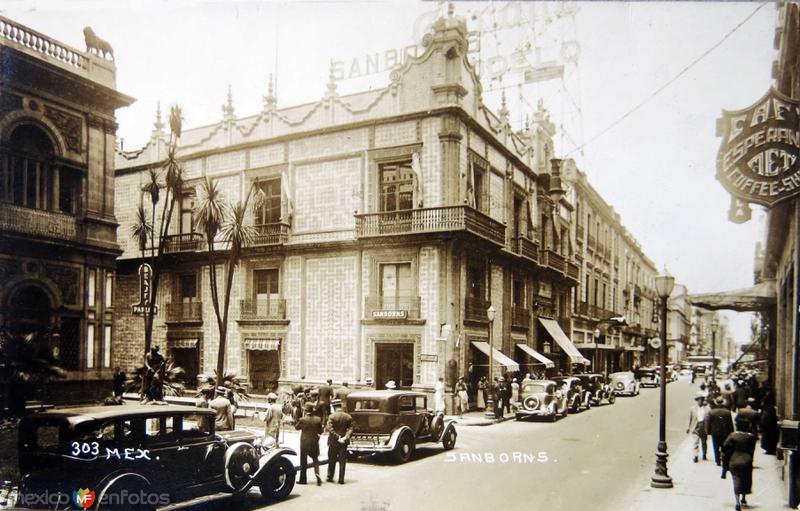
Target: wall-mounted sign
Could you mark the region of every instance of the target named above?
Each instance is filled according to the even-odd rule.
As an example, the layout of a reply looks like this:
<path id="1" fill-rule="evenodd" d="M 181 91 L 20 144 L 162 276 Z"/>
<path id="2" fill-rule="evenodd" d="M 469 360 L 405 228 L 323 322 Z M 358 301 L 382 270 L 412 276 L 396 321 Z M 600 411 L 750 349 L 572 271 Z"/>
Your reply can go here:
<path id="1" fill-rule="evenodd" d="M 420 354 L 419 357 L 420 362 L 438 362 L 438 357 L 437 355 L 429 354 Z"/>
<path id="2" fill-rule="evenodd" d="M 375 310 L 371 313 L 374 319 L 407 319 L 407 310 Z"/>
<path id="3" fill-rule="evenodd" d="M 140 287 L 139 292 L 139 303 L 132 305 L 132 313 L 142 315 L 147 311 L 150 303 L 151 297 L 152 269 L 149 264 L 145 263 L 138 268 L 139 284 Z M 157 313 L 158 309 L 157 305 L 153 303 L 153 314 Z"/>
<path id="4" fill-rule="evenodd" d="M 717 159 L 717 178 L 732 195 L 744 202 L 755 203 L 770 207 L 779 202 L 795 196 L 800 192 L 800 102 L 782 94 L 773 88 L 765 96 L 746 109 L 735 111 L 723 111 L 723 117 L 717 121 L 717 134 L 723 137 Z"/>

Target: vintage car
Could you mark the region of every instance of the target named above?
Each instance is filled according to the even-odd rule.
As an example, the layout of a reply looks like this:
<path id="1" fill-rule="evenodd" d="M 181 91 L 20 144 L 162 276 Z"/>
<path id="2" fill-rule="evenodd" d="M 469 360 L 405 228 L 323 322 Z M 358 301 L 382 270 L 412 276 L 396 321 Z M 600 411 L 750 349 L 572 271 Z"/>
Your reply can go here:
<path id="1" fill-rule="evenodd" d="M 616 396 L 635 396 L 639 394 L 640 388 L 640 384 L 636 379 L 634 373 L 629 371 L 612 373 L 609 376 L 609 384 L 613 390 Z"/>
<path id="2" fill-rule="evenodd" d="M 520 399 L 521 405 L 516 411 L 515 416 L 517 420 L 535 417 L 545 417 L 554 422 L 559 415 L 563 417 L 569 414 L 567 396 L 559 390 L 556 382 L 549 380 L 531 380 L 520 387 Z"/>
<path id="3" fill-rule="evenodd" d="M 584 388 L 589 392 L 592 405 L 598 405 L 604 400 L 613 405 L 615 401 L 615 395 L 611 386 L 607 384 L 606 379 L 602 374 L 593 373 L 591 374 L 579 374 L 575 376 L 581 379 Z"/>
<path id="4" fill-rule="evenodd" d="M 635 375 L 637 380 L 639 380 L 641 387 L 657 387 L 660 385 L 660 381 L 659 370 L 653 367 L 643 367 L 645 368 L 640 368 L 635 371 Z"/>
<path id="5" fill-rule="evenodd" d="M 390 454 L 396 463 L 403 463 L 409 460 L 418 445 L 424 443 L 441 443 L 446 450 L 452 449 L 455 445 L 457 434 L 454 421 L 444 419 L 443 415 L 435 413 L 427 408 L 427 395 L 420 392 L 391 390 L 354 391 L 346 397 L 346 411 L 353 417 L 354 425 L 348 452 L 353 454 L 380 453 Z"/>
<path id="6" fill-rule="evenodd" d="M 294 450 L 264 445 L 256 435 L 240 431 L 215 432 L 214 410 L 184 406 L 164 405 L 160 406 L 135 404 L 122 406 L 98 406 L 56 409 L 23 418 L 20 422 L 18 435 L 19 467 L 22 477 L 18 505 L 25 507 L 39 507 L 63 509 L 86 507 L 87 499 L 95 501 L 91 509 L 150 509 L 208 494 L 224 492 L 242 496 L 255 485 L 268 500 L 282 500 L 290 494 L 295 484 L 295 467 L 287 455 L 295 455 Z M 35 497 L 44 493 L 59 496 L 45 503 Z M 73 495 L 78 489 L 87 491 L 81 496 Z M 130 500 L 130 495 L 138 495 L 137 502 Z"/>
<path id="7" fill-rule="evenodd" d="M 557 389 L 566 395 L 568 407 L 570 413 L 576 413 L 591 407 L 591 395 L 583 386 L 582 382 L 579 378 L 572 376 L 561 376 L 551 378 L 557 385 Z"/>

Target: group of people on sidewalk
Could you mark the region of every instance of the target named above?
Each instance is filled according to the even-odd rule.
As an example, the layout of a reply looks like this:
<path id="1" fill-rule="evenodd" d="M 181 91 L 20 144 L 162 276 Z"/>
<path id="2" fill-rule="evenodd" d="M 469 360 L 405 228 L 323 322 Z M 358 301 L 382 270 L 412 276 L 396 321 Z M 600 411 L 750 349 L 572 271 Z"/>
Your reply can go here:
<path id="1" fill-rule="evenodd" d="M 761 385 L 753 375 L 740 374 L 735 383 L 735 389 L 721 389 L 713 380 L 707 385 L 701 382 L 699 391 L 694 397 L 695 403 L 690 410 L 687 434 L 691 434 L 693 439 L 693 461 L 697 463 L 702 452 L 702 459 L 707 460 L 707 437 L 711 436 L 715 464 L 721 467 L 721 479 L 727 478 L 727 473 L 731 472 L 737 511 L 747 504 L 746 496 L 752 492 L 753 457 L 759 433 L 761 433 L 761 446 L 766 454 L 775 454 L 778 440 L 778 427 L 774 396 L 768 387 Z"/>
<path id="2" fill-rule="evenodd" d="M 505 413 L 511 413 L 519 406 L 520 394 L 520 386 L 538 377 L 532 377 L 531 373 L 527 373 L 521 383 L 510 373 L 496 377 L 491 381 L 485 376 L 479 378 L 475 394 L 478 411 L 486 411 L 491 396 L 495 419 L 503 419 Z M 454 387 L 454 394 L 457 398 L 456 406 L 459 417 L 470 410 L 469 397 L 471 390 L 464 377 L 460 377 Z M 437 386 L 437 393 L 441 384 L 442 398 L 443 405 L 444 385 L 441 377 Z"/>

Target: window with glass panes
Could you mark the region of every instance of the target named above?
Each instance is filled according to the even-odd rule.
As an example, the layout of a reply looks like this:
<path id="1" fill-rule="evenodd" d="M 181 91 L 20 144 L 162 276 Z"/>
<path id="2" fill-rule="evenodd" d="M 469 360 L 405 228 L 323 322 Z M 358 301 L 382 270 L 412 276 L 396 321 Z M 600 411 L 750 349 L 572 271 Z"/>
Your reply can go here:
<path id="1" fill-rule="evenodd" d="M 413 198 L 414 176 L 410 160 L 401 162 L 385 163 L 380 165 L 380 180 L 381 184 L 380 201 L 380 210 L 386 212 L 406 210 L 413 209 Z"/>
<path id="2" fill-rule="evenodd" d="M 257 210 L 255 216 L 255 225 L 263 225 L 272 224 L 280 222 L 281 216 L 281 178 L 275 178 L 266 180 L 258 181 L 257 186 L 264 195 L 264 199 L 263 203 Z"/>
<path id="3" fill-rule="evenodd" d="M 273 314 L 277 311 L 279 295 L 279 272 L 277 268 L 271 268 L 269 269 L 258 269 L 253 271 L 253 296 L 258 315 L 263 316 Z"/>
<path id="4" fill-rule="evenodd" d="M 391 310 L 405 310 L 409 309 L 412 292 L 411 267 L 411 263 L 392 263 L 380 265 L 380 286 L 381 308 Z"/>
<path id="5" fill-rule="evenodd" d="M 197 298 L 197 275 L 193 273 L 191 274 L 185 274 L 179 275 L 179 292 L 182 302 L 186 303 L 195 301 Z"/>
<path id="6" fill-rule="evenodd" d="M 486 275 L 484 267 L 475 265 L 477 266 L 470 266 L 467 273 L 468 281 L 468 292 L 470 298 L 481 299 L 481 300 L 485 298 L 485 291 Z"/>
<path id="7" fill-rule="evenodd" d="M 525 307 L 525 299 L 524 282 L 520 279 L 514 279 L 512 283 L 512 302 L 513 306 L 518 307 Z"/>
<path id="8" fill-rule="evenodd" d="M 195 196 L 192 194 L 186 194 L 181 197 L 180 206 L 180 221 L 179 226 L 181 234 L 188 234 L 194 232 L 194 220 L 193 213 L 195 206 Z"/>

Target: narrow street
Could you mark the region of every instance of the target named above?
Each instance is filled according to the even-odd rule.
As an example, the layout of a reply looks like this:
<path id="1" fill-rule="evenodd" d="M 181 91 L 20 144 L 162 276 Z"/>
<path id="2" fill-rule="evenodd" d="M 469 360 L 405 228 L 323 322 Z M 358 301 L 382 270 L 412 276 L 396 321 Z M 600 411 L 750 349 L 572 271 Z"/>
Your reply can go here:
<path id="1" fill-rule="evenodd" d="M 332 484 L 296 486 L 289 500 L 260 508 L 286 510 L 324 509 L 334 503 L 337 509 L 360 511 L 375 503 L 378 509 L 484 509 L 491 505 L 498 509 L 619 509 L 632 493 L 647 485 L 653 469 L 658 426 L 658 389 L 642 389 L 641 395 L 634 398 L 619 398 L 614 406 L 604 405 L 563 419 L 554 424 L 510 421 L 486 427 L 461 427 L 456 447 L 449 456 L 438 448 L 419 449 L 413 460 L 401 467 L 375 460 L 348 463 L 346 484 L 342 486 Z M 697 387 L 682 379 L 668 386 L 667 439 L 671 453 L 685 438 L 686 414 Z M 261 502 L 253 491 L 251 503 L 257 507 Z M 545 453 L 547 461 L 539 462 L 539 453 Z M 218 501 L 215 508 L 225 504 Z"/>

